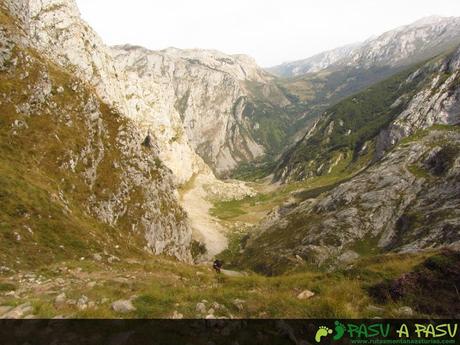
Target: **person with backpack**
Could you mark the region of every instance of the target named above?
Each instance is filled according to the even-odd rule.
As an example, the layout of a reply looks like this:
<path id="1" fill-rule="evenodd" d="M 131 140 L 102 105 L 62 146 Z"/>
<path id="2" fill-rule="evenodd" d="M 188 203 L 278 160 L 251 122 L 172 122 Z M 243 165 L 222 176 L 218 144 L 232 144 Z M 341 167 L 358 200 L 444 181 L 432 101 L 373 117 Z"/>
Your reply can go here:
<path id="1" fill-rule="evenodd" d="M 221 273 L 222 263 L 222 261 L 221 261 L 217 259 L 216 259 L 213 264 L 213 266 L 214 270 L 218 273 Z"/>

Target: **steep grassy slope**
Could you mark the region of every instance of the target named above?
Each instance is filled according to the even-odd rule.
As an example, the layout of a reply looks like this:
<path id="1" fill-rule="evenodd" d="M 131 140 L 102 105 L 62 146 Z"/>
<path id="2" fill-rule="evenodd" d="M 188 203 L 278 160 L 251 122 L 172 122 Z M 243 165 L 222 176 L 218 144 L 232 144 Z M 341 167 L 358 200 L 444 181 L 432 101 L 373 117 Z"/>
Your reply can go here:
<path id="1" fill-rule="evenodd" d="M 274 78 L 273 85 L 268 86 L 263 84 L 252 82 L 246 82 L 247 87 L 250 91 L 250 96 L 242 114 L 251 121 L 252 125 L 249 130 L 252 132 L 257 141 L 266 147 L 266 152 L 269 158 L 283 151 L 287 145 L 292 144 L 294 134 L 301 128 L 305 127 L 309 121 L 313 120 L 308 116 L 304 118 L 309 108 L 307 104 L 301 102 L 286 89 L 278 85 L 278 80 Z M 278 98 L 276 93 L 270 92 L 270 88 L 275 88 L 278 92 L 282 94 L 284 102 Z M 289 104 L 285 101 L 289 99 Z"/>
<path id="2" fill-rule="evenodd" d="M 147 248 L 154 253 L 167 253 L 187 260 L 190 256 L 188 250 L 190 235 L 185 213 L 177 203 L 168 172 L 150 150 L 141 146 L 142 140 L 130 123 L 95 97 L 92 89 L 40 56 L 32 49 L 26 46 L 14 20 L 2 9 L 1 18 L 3 50 L 0 77 L 0 206 L 0 265 L 10 268 L 35 266 L 49 262 L 101 253 L 109 256 L 140 252 Z"/>
<path id="3" fill-rule="evenodd" d="M 278 130 L 266 130 L 266 137 L 277 143 L 276 148 L 263 160 L 240 166 L 233 177 L 251 180 L 267 176 L 274 171 L 276 180 L 291 181 L 300 180 L 316 175 L 328 174 L 340 161 L 340 166 L 356 170 L 353 165 L 362 147 L 367 148 L 360 153 L 366 153 L 375 149 L 375 138 L 379 132 L 391 123 L 408 105 L 415 94 L 431 84 L 434 78 L 439 75 L 436 87 L 440 88 L 453 72 L 440 72 L 438 68 L 441 62 L 453 55 L 454 47 L 449 52 L 441 54 L 427 62 L 391 67 L 386 66 L 363 68 L 352 66 L 333 67 L 307 76 L 277 80 L 279 85 L 294 103 L 284 109 L 285 117 L 282 111 L 263 111 L 259 114 L 265 119 L 260 122 Z M 275 155 L 283 153 L 281 159 Z"/>
<path id="4" fill-rule="evenodd" d="M 314 127 L 293 148 L 286 152 L 275 170 L 275 179 L 285 181 L 305 179 L 317 175 L 329 174 L 338 164 L 347 169 L 353 169 L 360 156 L 370 153 L 371 158 L 375 153 L 377 137 L 380 132 L 386 128 L 408 107 L 414 96 L 426 88 L 431 88 L 431 92 L 435 94 L 437 89 L 441 90 L 445 81 L 457 72 L 444 71 L 438 66 L 453 53 L 449 53 L 426 63 L 411 68 L 398 74 L 338 103 L 324 112 Z M 436 83 L 432 85 L 434 79 Z"/>

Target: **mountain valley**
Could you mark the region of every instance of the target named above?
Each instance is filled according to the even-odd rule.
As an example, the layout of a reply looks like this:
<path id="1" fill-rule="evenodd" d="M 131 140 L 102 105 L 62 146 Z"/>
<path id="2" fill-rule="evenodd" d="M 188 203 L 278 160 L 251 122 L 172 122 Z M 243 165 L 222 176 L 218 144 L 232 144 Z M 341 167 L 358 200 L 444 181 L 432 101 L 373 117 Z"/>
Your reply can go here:
<path id="1" fill-rule="evenodd" d="M 460 229 L 460 18 L 429 17 L 369 40 L 264 70 L 249 55 L 231 55 L 213 50 L 167 48 L 158 52 L 134 45 L 107 46 L 81 17 L 75 0 L 0 0 L 0 318 L 267 318 L 458 317 Z M 408 276 L 421 286 L 417 292 L 409 286 L 398 296 L 391 295 L 392 287 L 405 281 Z M 433 302 L 429 284 L 435 284 L 446 298 Z M 223 274 L 212 272 L 213 259 L 224 261 Z M 432 281 L 419 278 L 425 273 Z"/>

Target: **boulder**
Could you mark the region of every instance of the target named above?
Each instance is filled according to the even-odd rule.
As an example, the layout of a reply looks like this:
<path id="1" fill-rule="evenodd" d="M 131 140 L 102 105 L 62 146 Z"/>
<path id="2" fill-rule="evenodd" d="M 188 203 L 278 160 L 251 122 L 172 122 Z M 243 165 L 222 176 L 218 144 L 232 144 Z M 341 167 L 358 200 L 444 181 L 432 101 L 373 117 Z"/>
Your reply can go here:
<path id="1" fill-rule="evenodd" d="M 204 303 L 200 302 L 201 303 L 197 303 L 196 307 L 196 311 L 199 313 L 204 314 L 206 313 L 206 305 Z"/>
<path id="2" fill-rule="evenodd" d="M 120 313 L 127 313 L 135 311 L 136 309 L 130 300 L 119 300 L 114 302 L 113 302 L 111 306 L 114 311 Z"/>
<path id="3" fill-rule="evenodd" d="M 338 257 L 338 261 L 342 263 L 347 264 L 354 262 L 355 260 L 359 258 L 359 254 L 351 250 L 347 250 Z"/>
<path id="4" fill-rule="evenodd" d="M 80 310 L 84 310 L 88 308 L 88 305 L 87 305 L 89 301 L 88 297 L 84 295 L 82 295 L 78 300 L 76 304 L 77 304 L 77 308 Z"/>
<path id="5" fill-rule="evenodd" d="M 173 315 L 170 317 L 173 319 L 183 319 L 184 316 L 182 316 L 184 315 L 176 311 L 174 311 Z"/>
<path id="6" fill-rule="evenodd" d="M 4 314 L 10 311 L 13 307 L 9 306 L 0 306 L 0 317 Z"/>
<path id="7" fill-rule="evenodd" d="M 232 302 L 233 305 L 240 311 L 242 311 L 244 309 L 244 305 L 245 301 L 240 299 L 234 299 Z"/>
<path id="8" fill-rule="evenodd" d="M 94 288 L 96 286 L 96 282 L 92 281 L 93 282 L 88 282 L 87 285 L 88 288 Z"/>
<path id="9" fill-rule="evenodd" d="M 309 290 L 305 290 L 298 294 L 297 297 L 298 299 L 303 300 L 309 299 L 313 297 L 315 294 L 315 293 Z"/>
<path id="10" fill-rule="evenodd" d="M 64 293 L 62 293 L 57 296 L 56 297 L 54 302 L 56 303 L 54 304 L 62 304 L 66 302 L 67 298 L 66 294 Z"/>
<path id="11" fill-rule="evenodd" d="M 407 317 L 412 317 L 414 314 L 414 312 L 412 308 L 407 306 L 403 306 L 398 309 L 398 313 L 400 316 Z"/>
<path id="12" fill-rule="evenodd" d="M 382 313 L 386 310 L 382 307 L 380 307 L 373 305 L 368 305 L 366 308 L 367 311 L 374 313 Z"/>

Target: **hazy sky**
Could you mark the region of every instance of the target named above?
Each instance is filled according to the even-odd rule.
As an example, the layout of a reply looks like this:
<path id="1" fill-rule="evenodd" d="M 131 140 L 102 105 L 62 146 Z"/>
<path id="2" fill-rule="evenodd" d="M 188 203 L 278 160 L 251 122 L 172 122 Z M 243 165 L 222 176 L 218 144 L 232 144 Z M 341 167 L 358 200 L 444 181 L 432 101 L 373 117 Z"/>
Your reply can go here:
<path id="1" fill-rule="evenodd" d="M 284 62 L 308 57 L 316 53 L 342 45 L 364 40 L 370 36 L 410 23 L 422 17 L 433 15 L 460 16 L 460 0 L 248 0 L 100 0 L 77 0 L 83 18 L 99 33 L 108 45 L 130 43 L 157 50 L 172 46 L 180 48 L 207 48 L 220 50 L 227 53 L 245 53 L 254 57 L 260 65 L 266 67 Z"/>

